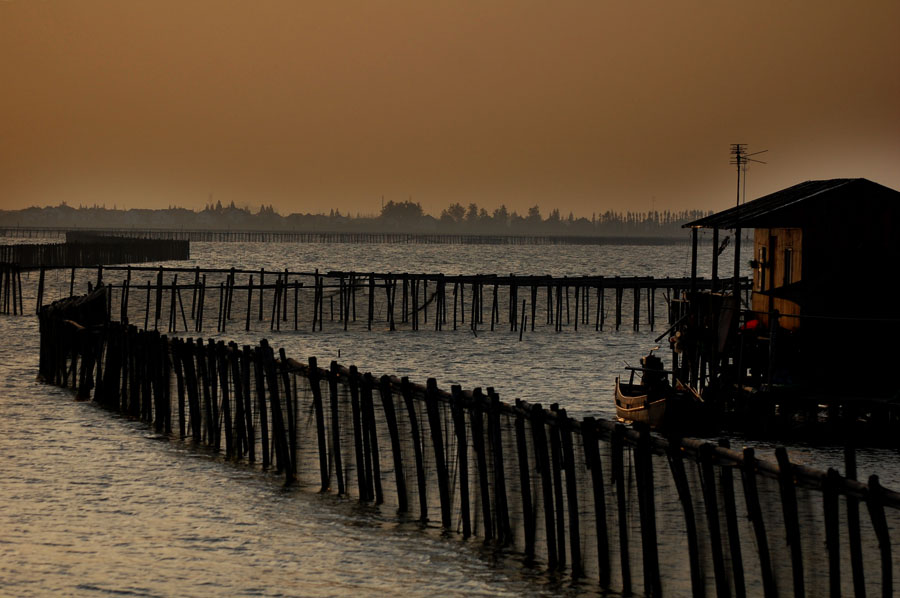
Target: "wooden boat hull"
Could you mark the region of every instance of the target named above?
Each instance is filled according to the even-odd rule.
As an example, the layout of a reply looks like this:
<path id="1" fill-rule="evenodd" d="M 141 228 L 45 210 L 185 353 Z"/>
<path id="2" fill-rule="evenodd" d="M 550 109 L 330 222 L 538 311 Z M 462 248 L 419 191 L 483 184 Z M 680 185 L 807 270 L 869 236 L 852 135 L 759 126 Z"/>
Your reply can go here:
<path id="1" fill-rule="evenodd" d="M 652 430 L 662 427 L 665 417 L 667 400 L 665 396 L 659 397 L 651 397 L 643 386 L 622 383 L 617 377 L 616 381 L 615 396 L 616 414 L 619 419 L 629 422 L 647 424 Z"/>

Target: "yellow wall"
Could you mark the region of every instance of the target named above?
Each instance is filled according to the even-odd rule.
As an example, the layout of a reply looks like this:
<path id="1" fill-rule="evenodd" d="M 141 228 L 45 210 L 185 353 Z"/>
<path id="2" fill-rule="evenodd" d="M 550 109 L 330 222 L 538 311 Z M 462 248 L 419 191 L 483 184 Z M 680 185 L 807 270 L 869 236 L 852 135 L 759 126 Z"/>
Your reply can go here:
<path id="1" fill-rule="evenodd" d="M 798 228 L 778 228 L 774 229 L 756 229 L 754 254 L 752 259 L 756 261 L 753 278 L 752 309 L 757 312 L 764 323 L 768 324 L 768 312 L 770 308 L 770 298 L 760 292 L 800 281 L 802 272 L 802 230 Z M 772 307 L 782 315 L 799 315 L 800 309 L 799 304 L 783 299 L 777 298 L 772 301 Z M 784 329 L 796 329 L 799 325 L 799 318 L 786 317 L 781 319 L 779 323 Z"/>

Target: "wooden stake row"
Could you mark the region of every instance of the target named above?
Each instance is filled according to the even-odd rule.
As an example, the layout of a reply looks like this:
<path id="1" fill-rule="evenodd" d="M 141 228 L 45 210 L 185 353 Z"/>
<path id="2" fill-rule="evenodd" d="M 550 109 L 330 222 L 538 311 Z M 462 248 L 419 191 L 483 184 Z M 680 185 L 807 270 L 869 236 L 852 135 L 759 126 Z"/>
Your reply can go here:
<path id="1" fill-rule="evenodd" d="M 889 522 L 900 508 L 900 495 L 882 487 L 874 475 L 866 485 L 855 481 L 855 466 L 848 456 L 847 476 L 811 470 L 791 462 L 783 448 L 776 451 L 778 464 L 758 460 L 749 448 L 742 453 L 694 439 L 660 438 L 643 429 L 587 418 L 575 422 L 557 405 L 504 404 L 492 389 L 440 391 L 434 378 L 421 387 L 404 378 L 375 377 L 334 363 L 321 370 L 313 357 L 303 364 L 274 351 L 265 340 L 255 347 L 192 339 L 168 339 L 162 334 L 106 321 L 104 287 L 93 296 L 52 305 L 41 311 L 41 376 L 50 383 L 78 388 L 78 395 L 152 424 L 159 433 L 170 433 L 276 471 L 290 484 L 308 469 L 318 472 L 319 488 L 379 504 L 395 496 L 398 512 L 416 509 L 422 522 L 439 521 L 442 528 L 521 550 L 525 558 L 578 577 L 591 568 L 602 588 L 659 597 L 667 587 L 662 564 L 682 563 L 693 595 L 745 596 L 752 584 L 766 595 L 807 593 L 806 573 L 825 563 L 831 595 L 840 595 L 841 535 L 849 539 L 854 585 L 858 591 L 868 571 L 888 596 L 894 584 Z M 679 501 L 687 551 L 662 551 L 659 540 L 674 531 L 659 527 L 658 506 L 665 500 Z M 821 523 L 800 519 L 799 487 L 821 495 Z M 857 503 L 864 501 L 879 552 L 865 555 Z M 825 528 L 826 551 L 803 551 L 803 528 L 819 524 Z M 779 587 L 774 570 L 775 559 L 788 561 L 793 573 L 789 587 Z M 311 413 L 314 436 L 300 434 L 299 413 Z M 779 496 L 759 491 L 762 479 L 778 485 Z M 585 543 L 594 544 L 597 563 L 585 563 Z M 740 473 L 742 505 L 736 501 L 734 471 Z M 842 496 L 848 510 L 843 530 L 838 511 Z M 631 500 L 637 501 L 636 522 L 631 524 Z M 306 463 L 304 441 L 314 459 Z M 668 462 L 669 478 L 657 467 Z M 669 479 L 672 492 L 658 486 Z M 352 312 L 352 300 L 339 309 Z M 386 450 L 391 464 L 381 462 Z M 632 579 L 638 567 L 642 579 Z"/>

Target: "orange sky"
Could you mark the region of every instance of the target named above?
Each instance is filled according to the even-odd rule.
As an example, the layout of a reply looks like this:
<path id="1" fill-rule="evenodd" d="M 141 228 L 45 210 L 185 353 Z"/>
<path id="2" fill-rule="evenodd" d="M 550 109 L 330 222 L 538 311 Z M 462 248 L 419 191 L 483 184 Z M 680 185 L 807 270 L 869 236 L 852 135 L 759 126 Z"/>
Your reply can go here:
<path id="1" fill-rule="evenodd" d="M 625 2 L 598 0 L 535 1 L 169 0 L 0 0 L 0 206 L 105 204 L 109 207 L 203 207 L 209 198 L 242 206 L 274 205 L 281 213 L 330 211 L 377 214 L 382 200 L 415 200 L 434 215 L 453 202 L 526 211 L 533 204 L 586 216 L 606 210 L 719 209 L 734 203 L 736 175 L 728 156 L 730 143 L 748 143 L 751 151 L 767 149 L 767 165 L 750 168 L 748 199 L 807 179 L 863 176 L 900 190 L 900 3 L 896 0 L 711 2 L 704 0 Z"/>

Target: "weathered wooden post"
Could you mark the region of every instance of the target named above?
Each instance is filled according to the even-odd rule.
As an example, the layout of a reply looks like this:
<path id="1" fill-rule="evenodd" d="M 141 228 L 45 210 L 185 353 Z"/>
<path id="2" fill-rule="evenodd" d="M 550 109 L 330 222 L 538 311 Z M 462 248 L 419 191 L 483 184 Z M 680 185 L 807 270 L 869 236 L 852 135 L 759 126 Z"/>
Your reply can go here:
<path id="1" fill-rule="evenodd" d="M 200 404 L 197 375 L 195 367 L 195 360 L 196 351 L 193 339 L 188 338 L 186 344 L 181 347 L 182 352 L 181 355 L 184 368 L 186 387 L 188 399 L 189 421 L 191 432 L 192 440 L 197 443 L 202 442 L 202 429 Z"/>
<path id="2" fill-rule="evenodd" d="M 368 280 L 368 304 L 367 325 L 367 329 L 371 330 L 374 317 L 374 307 L 375 285 L 375 274 L 370 272 Z"/>
<path id="3" fill-rule="evenodd" d="M 370 479 L 371 471 L 371 465 L 367 465 L 367 457 L 364 453 L 364 442 L 362 430 L 359 385 L 360 376 L 355 365 L 351 365 L 349 369 L 349 387 L 351 398 L 351 414 L 353 422 L 356 473 L 359 496 L 361 502 L 372 500 L 374 496 Z"/>
<path id="4" fill-rule="evenodd" d="M 530 414 L 532 433 L 532 441 L 536 464 L 541 480 L 541 486 L 548 559 L 548 568 L 552 570 L 558 567 L 555 519 L 553 508 L 553 486 L 551 476 L 551 465 L 548 451 L 543 408 L 539 402 L 532 406 Z"/>
<path id="5" fill-rule="evenodd" d="M 455 437 L 457 441 L 457 454 L 459 474 L 460 507 L 464 539 L 470 537 L 472 532 L 471 528 L 470 511 L 468 455 L 465 412 L 462 391 L 460 385 L 452 385 L 451 390 L 451 406 Z M 532 559 L 533 557 L 533 536 L 532 538 Z"/>
<path id="6" fill-rule="evenodd" d="M 882 574 L 882 595 L 886 598 L 893 595 L 892 560 L 889 530 L 884 512 L 883 501 L 883 491 L 877 475 L 870 475 L 868 482 L 866 504 L 874 531 L 878 541 L 879 552 L 881 556 Z"/>
<path id="7" fill-rule="evenodd" d="M 374 413 L 373 396 L 374 378 L 368 373 L 362 378 L 361 409 L 364 439 L 367 439 L 370 450 L 371 464 L 371 479 L 374 484 L 374 490 L 375 504 L 382 504 L 384 499 L 381 481 L 380 456 Z"/>
<path id="8" fill-rule="evenodd" d="M 253 350 L 248 346 L 244 346 L 243 350 L 245 359 L 252 361 L 254 368 L 254 376 L 260 425 L 262 460 L 262 465 L 263 469 L 268 469 L 271 465 L 271 447 L 269 434 L 268 409 L 265 388 L 265 384 L 264 353 L 260 347 Z"/>
<path id="9" fill-rule="evenodd" d="M 530 468 L 528 458 L 528 451 L 525 427 L 525 403 L 519 399 L 516 399 L 516 407 L 515 425 L 517 457 L 519 465 L 519 475 L 525 542 L 525 560 L 528 565 L 533 562 L 535 555 L 536 536 L 534 507 L 531 496 Z"/>
<path id="10" fill-rule="evenodd" d="M 340 417 L 339 406 L 338 380 L 339 378 L 339 367 L 337 361 L 331 361 L 329 371 L 328 378 L 330 399 L 331 417 L 332 459 L 335 469 L 339 495 L 345 494 L 344 481 L 344 474 L 341 450 Z"/>
<path id="11" fill-rule="evenodd" d="M 552 423 L 548 421 L 547 432 L 550 443 L 550 456 L 555 505 L 555 516 L 557 547 L 557 568 L 563 569 L 567 562 L 566 537 L 566 525 L 564 501 L 564 491 L 562 481 L 563 458 L 558 421 L 554 418 Z M 558 410 L 558 404 L 553 403 L 548 411 L 555 414 Z"/>
<path id="12" fill-rule="evenodd" d="M 484 529 L 483 534 L 485 541 L 492 540 L 494 536 L 494 527 L 490 496 L 490 484 L 488 478 L 485 438 L 483 419 L 483 406 L 485 399 L 480 388 L 475 388 L 472 392 L 473 402 L 470 413 L 473 443 L 473 448 L 475 452 L 478 473 L 482 512 L 482 517 Z"/>
<path id="13" fill-rule="evenodd" d="M 710 548 L 713 565 L 717 596 L 730 596 L 730 587 L 725 571 L 717 497 L 712 459 L 713 445 L 709 443 L 705 443 L 700 446 L 699 454 L 701 482 L 710 541 Z"/>
<path id="14" fill-rule="evenodd" d="M 435 465 L 437 472 L 442 519 L 442 525 L 446 530 L 451 528 L 451 510 L 449 486 L 448 472 L 445 459 L 441 426 L 441 419 L 437 396 L 437 384 L 435 378 L 428 378 L 426 385 L 426 393 L 425 400 L 431 438 L 435 459 Z"/>
<path id="15" fill-rule="evenodd" d="M 601 588 L 605 589 L 609 587 L 611 574 L 610 565 L 608 531 L 606 517 L 606 504 L 602 465 L 599 452 L 598 442 L 597 421 L 592 417 L 586 417 L 582 420 L 581 429 L 586 468 L 590 471 L 594 506 L 595 526 L 598 558 L 599 582 Z"/>
<path id="16" fill-rule="evenodd" d="M 407 412 L 407 416 L 410 423 L 410 432 L 413 444 L 417 478 L 417 485 L 419 501 L 420 517 L 420 521 L 424 522 L 427 521 L 427 514 L 428 510 L 427 506 L 426 483 L 423 461 L 419 428 L 411 385 L 407 376 L 401 379 L 401 393 L 403 397 Z"/>
<path id="17" fill-rule="evenodd" d="M 862 553 L 859 511 L 859 502 L 857 498 L 849 495 L 845 497 L 848 532 L 848 537 L 854 592 L 855 596 L 865 596 L 865 589 L 864 566 Z M 856 480 L 857 474 L 855 449 L 849 442 L 844 446 L 845 477 L 850 480 Z"/>
<path id="18" fill-rule="evenodd" d="M 395 409 L 391 389 L 390 380 L 387 375 L 380 377 L 379 388 L 381 401 L 390 436 L 395 476 L 395 482 L 398 499 L 398 513 L 404 513 L 408 511 L 408 500 L 404 472 L 400 438 Z"/>
<path id="19" fill-rule="evenodd" d="M 733 472 L 729 465 L 724 464 L 720 466 L 720 477 L 722 500 L 726 521 L 726 527 L 728 535 L 730 556 L 732 567 L 732 576 L 736 598 L 743 598 L 746 594 L 742 555 L 734 490 Z M 726 439 L 720 439 L 719 446 L 730 449 L 730 442 Z"/>
<path id="20" fill-rule="evenodd" d="M 246 310 L 245 327 L 245 331 L 250 331 L 250 326 L 252 299 L 254 282 L 253 275 L 250 275 L 248 282 L 247 289 L 247 303 Z"/>
<path id="21" fill-rule="evenodd" d="M 509 544 L 512 539 L 511 527 L 509 517 L 508 501 L 504 468 L 502 440 L 502 432 L 500 418 L 500 402 L 499 397 L 492 388 L 488 388 L 489 407 L 488 418 L 488 434 L 493 460 L 495 507 L 497 535 L 499 541 L 503 544 Z"/>
<path id="22" fill-rule="evenodd" d="M 41 308 L 43 304 L 43 300 L 45 281 L 45 275 L 46 269 L 44 265 L 41 265 L 40 270 L 36 304 L 36 313 L 40 313 Z"/>
<path id="23" fill-rule="evenodd" d="M 232 411 L 230 399 L 230 390 L 228 380 L 228 375 L 230 370 L 227 359 L 227 351 L 224 341 L 219 340 L 215 347 L 217 363 L 217 368 L 221 390 L 221 409 L 223 417 L 224 432 L 226 449 L 226 458 L 230 459 L 235 457 L 234 436 L 234 429 L 232 417 Z"/>
<path id="24" fill-rule="evenodd" d="M 330 486 L 330 474 L 328 466 L 327 447 L 325 428 L 323 402 L 320 385 L 319 386 L 320 375 L 318 369 L 316 357 L 308 357 L 308 379 L 312 393 L 317 436 L 320 475 L 321 483 L 320 492 L 326 492 Z"/>
<path id="25" fill-rule="evenodd" d="M 566 482 L 566 501 L 568 516 L 571 558 L 571 573 L 574 578 L 580 577 L 583 573 L 583 565 L 581 553 L 581 545 L 578 503 L 578 489 L 575 468 L 575 454 L 572 436 L 572 426 L 564 408 L 557 411 L 557 420 L 562 443 L 563 468 L 565 472 Z M 578 319 L 576 315 L 576 323 Z"/>
<path id="26" fill-rule="evenodd" d="M 637 484 L 639 499 L 639 512 L 641 523 L 641 537 L 645 591 L 646 596 L 662 596 L 662 591 L 658 556 L 657 535 L 655 511 L 653 481 L 652 458 L 649 427 L 641 426 L 636 451 L 635 460 L 637 471 Z M 727 592 L 719 595 L 727 596 Z"/>
<path id="27" fill-rule="evenodd" d="M 777 597 L 777 589 L 771 563 L 766 532 L 759 501 L 756 480 L 757 470 L 755 454 L 753 448 L 744 448 L 741 466 L 742 483 L 748 518 L 753 525 L 758 552 L 764 593 L 767 598 Z"/>
<path id="28" fill-rule="evenodd" d="M 670 468 L 684 515 L 692 591 L 692 596 L 700 598 L 705 596 L 704 578 L 699 559 L 699 549 L 696 523 L 689 483 L 687 479 L 682 454 L 682 448 L 679 438 L 671 437 L 668 444 L 667 455 Z"/>
<path id="29" fill-rule="evenodd" d="M 274 439 L 274 446 L 276 457 L 276 472 L 285 474 L 285 485 L 295 482 L 293 463 L 291 461 L 291 451 L 286 440 L 288 429 L 285 425 L 284 414 L 282 410 L 278 378 L 273 350 L 264 338 L 260 342 L 260 351 L 264 360 L 265 375 L 269 393 L 272 422 L 272 432 Z"/>
<path id="30" fill-rule="evenodd" d="M 779 474 L 778 479 L 781 492 L 782 508 L 786 530 L 787 542 L 791 550 L 791 555 L 794 590 L 795 596 L 805 596 L 803 572 L 802 550 L 800 537 L 799 520 L 794 482 L 793 466 L 790 462 L 786 450 L 783 446 L 778 446 L 775 452 L 779 467 Z"/>
<path id="31" fill-rule="evenodd" d="M 840 579 L 840 557 L 838 493 L 837 491 L 839 475 L 833 468 L 828 468 L 822 489 L 823 509 L 823 519 L 825 528 L 826 544 L 826 550 L 828 554 L 829 574 L 829 596 L 840 598 L 841 594 Z"/>
<path id="32" fill-rule="evenodd" d="M 264 296 L 265 274 L 265 269 L 261 267 L 260 272 L 259 299 L 258 312 L 258 321 L 262 322 L 264 317 Z"/>
<path id="33" fill-rule="evenodd" d="M 624 439 L 625 427 L 621 424 L 616 424 L 611 437 L 612 480 L 616 487 L 617 512 L 621 573 L 622 577 L 622 586 L 621 593 L 629 596 L 632 592 L 629 552 L 629 542 L 627 520 L 627 510 L 625 494 L 624 465 Z"/>
<path id="34" fill-rule="evenodd" d="M 155 319 L 154 322 L 154 330 L 156 330 L 158 326 L 158 322 L 161 317 L 163 286 L 163 273 L 164 271 L 161 265 L 157 273 L 156 290 Z"/>
<path id="35" fill-rule="evenodd" d="M 227 351 L 224 351 L 224 362 L 219 369 L 226 369 L 230 371 L 233 384 L 234 400 L 234 414 L 236 447 L 233 455 L 239 459 L 243 457 L 247 449 L 247 431 L 245 423 L 245 397 L 239 361 L 239 352 L 236 343 L 230 341 Z"/>

